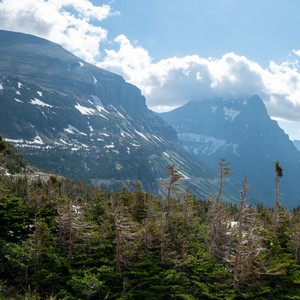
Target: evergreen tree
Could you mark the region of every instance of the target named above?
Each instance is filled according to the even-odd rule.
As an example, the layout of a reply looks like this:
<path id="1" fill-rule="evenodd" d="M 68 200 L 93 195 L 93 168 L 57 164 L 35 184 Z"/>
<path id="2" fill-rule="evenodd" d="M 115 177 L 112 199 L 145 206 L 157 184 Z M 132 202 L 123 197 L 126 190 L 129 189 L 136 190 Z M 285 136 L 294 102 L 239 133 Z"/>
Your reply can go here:
<path id="1" fill-rule="evenodd" d="M 275 195 L 274 214 L 274 228 L 276 231 L 279 222 L 280 214 L 280 209 L 279 194 L 280 190 L 279 183 L 280 179 L 283 175 L 283 170 L 278 161 L 276 161 L 275 164 Z"/>

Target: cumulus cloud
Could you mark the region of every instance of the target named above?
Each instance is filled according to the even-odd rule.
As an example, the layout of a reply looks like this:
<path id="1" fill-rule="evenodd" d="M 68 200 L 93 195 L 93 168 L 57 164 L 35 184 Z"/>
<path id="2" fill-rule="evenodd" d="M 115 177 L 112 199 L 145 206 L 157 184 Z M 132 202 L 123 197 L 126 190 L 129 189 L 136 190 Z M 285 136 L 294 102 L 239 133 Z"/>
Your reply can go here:
<path id="1" fill-rule="evenodd" d="M 120 36 L 114 40 L 119 46 L 117 50 L 107 50 L 105 58 L 98 66 L 114 71 L 124 76 L 126 80 L 138 86 L 146 96 L 149 107 L 157 111 L 171 109 L 190 101 L 199 101 L 214 98 L 225 98 L 238 99 L 250 97 L 255 94 L 259 95 L 264 101 L 269 112 L 273 117 L 296 121 L 300 121 L 300 75 L 297 58 L 292 62 L 284 62 L 280 64 L 270 62 L 268 68 L 262 68 L 259 64 L 244 57 L 233 53 L 227 53 L 220 58 L 205 58 L 195 55 L 180 57 L 173 57 L 154 62 L 149 53 L 139 45 L 132 44 L 125 36 Z M 294 51 L 294 57 L 298 55 L 300 51 Z"/>
<path id="2" fill-rule="evenodd" d="M 99 26 L 93 25 L 93 22 L 98 22 L 108 17 L 111 13 L 110 6 L 106 5 L 98 6 L 93 5 L 90 1 L 86 0 L 2 0 L 0 3 L 0 23 L 1 29 L 30 33 L 50 40 L 60 44 L 73 53 L 90 62 L 95 62 L 99 54 L 99 45 L 107 36 L 107 31 Z"/>
<path id="3" fill-rule="evenodd" d="M 128 39 L 125 35 L 120 35 L 113 40 L 120 46 L 118 51 L 114 50 L 105 50 L 106 53 L 105 58 L 102 62 L 97 63 L 97 66 L 107 69 L 111 71 L 122 75 L 131 82 L 144 90 L 147 90 L 147 86 L 143 85 L 147 77 L 146 73 L 150 69 L 152 64 L 152 60 L 147 50 L 137 45 L 133 45 Z"/>
<path id="4" fill-rule="evenodd" d="M 298 56 L 300 56 L 300 50 L 293 50 L 293 53 Z"/>

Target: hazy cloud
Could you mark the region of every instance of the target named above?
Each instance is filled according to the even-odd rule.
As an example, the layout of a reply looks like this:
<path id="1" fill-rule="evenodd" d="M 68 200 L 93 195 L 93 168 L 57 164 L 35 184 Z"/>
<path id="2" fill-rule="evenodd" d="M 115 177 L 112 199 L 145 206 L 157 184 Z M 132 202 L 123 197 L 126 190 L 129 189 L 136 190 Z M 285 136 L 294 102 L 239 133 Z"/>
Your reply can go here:
<path id="1" fill-rule="evenodd" d="M 108 17 L 111 13 L 109 5 L 96 6 L 87 0 L 17 0 L 2 0 L 0 3 L 0 23 L 1 29 L 30 33 L 50 40 L 60 44 L 73 53 L 90 62 L 95 62 L 99 54 L 99 45 L 107 36 L 107 31 L 99 26 L 93 25 L 93 21 L 100 21 Z"/>

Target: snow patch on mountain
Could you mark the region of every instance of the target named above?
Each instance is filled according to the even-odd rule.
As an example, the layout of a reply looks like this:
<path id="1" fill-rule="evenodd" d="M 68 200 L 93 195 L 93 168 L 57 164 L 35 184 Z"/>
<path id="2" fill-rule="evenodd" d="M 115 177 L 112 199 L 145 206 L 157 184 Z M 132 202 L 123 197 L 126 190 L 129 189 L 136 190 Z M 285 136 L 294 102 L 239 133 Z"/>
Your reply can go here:
<path id="1" fill-rule="evenodd" d="M 34 144 L 44 144 L 44 143 L 40 136 L 38 135 L 37 134 L 33 141 Z"/>
<path id="2" fill-rule="evenodd" d="M 43 97 L 43 93 L 41 91 L 37 91 L 37 94 L 41 97 Z"/>
<path id="3" fill-rule="evenodd" d="M 104 111 L 109 114 L 109 112 L 105 109 L 103 103 L 102 105 L 102 101 L 99 99 L 100 98 L 94 95 L 91 95 L 92 101 L 88 101 L 92 104 L 95 105 L 96 109 L 101 113 L 103 111 Z M 107 118 L 103 116 L 103 117 L 107 119 Z"/>
<path id="4" fill-rule="evenodd" d="M 110 135 L 106 133 L 98 133 L 101 135 L 107 137 L 111 136 Z"/>
<path id="5" fill-rule="evenodd" d="M 87 136 L 87 134 L 79 131 L 77 128 L 69 124 L 68 123 L 68 128 L 64 128 L 64 131 L 71 134 L 78 134 L 82 135 Z"/>
<path id="6" fill-rule="evenodd" d="M 0 83 L 0 90 L 3 90 L 4 88 L 3 89 L 3 85 L 4 84 Z"/>
<path id="7" fill-rule="evenodd" d="M 14 98 L 15 101 L 21 103 L 23 103 L 23 101 L 17 98 Z"/>
<path id="8" fill-rule="evenodd" d="M 115 109 L 119 116 L 123 118 L 124 119 L 126 119 L 116 108 Z"/>
<path id="9" fill-rule="evenodd" d="M 170 156 L 167 152 L 163 152 L 164 155 L 168 157 L 170 157 Z"/>
<path id="10" fill-rule="evenodd" d="M 149 141 L 149 140 L 143 133 L 136 130 L 134 130 L 137 134 L 147 141 Z"/>
<path id="11" fill-rule="evenodd" d="M 133 136 L 127 132 L 122 130 L 121 129 L 120 135 L 125 138 L 126 136 L 132 138 L 133 140 Z"/>
<path id="12" fill-rule="evenodd" d="M 159 141 L 164 143 L 164 140 L 163 139 L 156 136 L 157 135 L 152 135 L 155 139 Z"/>
<path id="13" fill-rule="evenodd" d="M 217 111 L 217 107 L 218 106 L 214 105 L 212 107 L 211 105 L 211 110 L 213 114 Z"/>
<path id="14" fill-rule="evenodd" d="M 227 143 L 225 140 L 212 137 L 208 137 L 200 134 L 190 133 L 182 133 L 177 135 L 181 138 L 184 142 L 195 143 L 198 145 L 196 146 L 187 146 L 196 154 L 200 152 L 201 152 L 205 154 L 210 155 L 221 149 L 227 148 L 231 148 L 233 153 L 238 156 L 238 152 L 237 150 L 239 145 L 237 144 L 231 143 Z"/>
<path id="15" fill-rule="evenodd" d="M 110 149 L 115 147 L 114 144 L 115 143 L 112 143 L 108 145 L 103 146 L 105 147 L 103 148 Z"/>
<path id="16" fill-rule="evenodd" d="M 179 170 L 177 170 L 180 175 L 182 175 L 182 178 L 180 178 L 184 180 L 188 180 L 191 178 L 187 176 L 185 174 Z"/>
<path id="17" fill-rule="evenodd" d="M 23 139 L 13 139 L 5 138 L 5 142 L 6 141 L 13 144 L 21 143 L 25 143 L 25 140 Z"/>
<path id="18" fill-rule="evenodd" d="M 141 147 L 140 146 L 139 144 L 134 143 L 130 143 L 131 145 L 137 148 Z"/>
<path id="19" fill-rule="evenodd" d="M 223 109 L 225 117 L 225 120 L 232 122 L 233 122 L 236 117 L 240 114 L 240 111 L 235 110 L 230 108 L 224 107 Z"/>
<path id="20" fill-rule="evenodd" d="M 53 106 L 46 103 L 37 98 L 33 98 L 35 99 L 31 99 L 30 102 L 33 106 L 34 105 L 45 107 L 51 107 L 49 108 L 53 107 Z"/>
<path id="21" fill-rule="evenodd" d="M 93 115 L 95 114 L 95 110 L 91 108 L 85 107 L 81 105 L 78 102 L 77 105 L 73 106 L 83 115 Z"/>
<path id="22" fill-rule="evenodd" d="M 60 139 L 60 143 L 61 141 L 64 145 L 68 145 L 70 146 L 72 145 L 62 139 Z M 55 142 L 55 144 L 60 145 L 59 143 Z"/>
<path id="23" fill-rule="evenodd" d="M 97 104 L 95 105 L 103 106 L 102 102 L 99 97 L 95 96 L 96 95 L 91 95 L 92 100 L 93 100 L 92 104 Z"/>
<path id="24" fill-rule="evenodd" d="M 5 139 L 6 141 L 19 147 L 34 148 L 39 149 L 37 148 L 41 148 L 42 145 L 45 145 L 45 149 L 48 149 L 53 148 L 49 145 L 46 145 L 45 144 L 42 139 L 37 133 L 33 140 L 16 139 Z"/>

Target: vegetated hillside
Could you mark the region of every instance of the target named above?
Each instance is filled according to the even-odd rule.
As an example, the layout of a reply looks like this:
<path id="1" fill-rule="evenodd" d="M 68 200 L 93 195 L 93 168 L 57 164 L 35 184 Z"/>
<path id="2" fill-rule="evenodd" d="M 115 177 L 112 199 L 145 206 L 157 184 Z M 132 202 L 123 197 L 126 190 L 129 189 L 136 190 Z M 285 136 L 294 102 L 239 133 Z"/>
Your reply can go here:
<path id="1" fill-rule="evenodd" d="M 4 31 L 0 31 L 0 132 L 6 139 L 19 149 L 28 161 L 38 167 L 57 174 L 98 184 L 115 185 L 123 186 L 134 180 L 139 180 L 145 190 L 157 191 L 157 181 L 164 178 L 166 166 L 171 163 L 176 165 L 184 175 L 186 186 L 198 196 L 204 198 L 209 196 L 208 192 L 216 188 L 216 173 L 183 148 L 173 128 L 146 107 L 145 100 L 138 88 L 125 82 L 122 77 L 89 64 L 68 52 L 58 45 L 40 38 L 24 34 Z M 232 193 L 228 191 L 228 201 L 232 201 Z"/>
<path id="2" fill-rule="evenodd" d="M 300 219 L 299 207 L 290 212 L 278 205 L 275 210 L 259 206 L 251 207 L 247 204 L 248 182 L 243 181 L 240 205 L 224 204 L 221 186 L 227 183 L 228 171 L 224 164 L 218 193 L 214 195 L 206 202 L 197 200 L 188 193 L 179 194 L 180 174 L 172 165 L 168 169 L 168 178 L 164 186 L 166 197 L 159 198 L 142 191 L 138 182 L 134 183 L 134 192 L 124 189 L 117 192 L 110 192 L 51 175 L 47 181 L 0 175 L 0 299 L 225 299 L 296 299 L 300 293 L 299 273 L 300 269 L 299 237 Z"/>
<path id="3" fill-rule="evenodd" d="M 8 175 L 13 174 L 20 173 L 24 171 L 28 164 L 21 154 L 9 143 L 7 143 L 0 135 L 0 171 L 4 174 Z"/>
<path id="4" fill-rule="evenodd" d="M 191 102 L 170 112 L 159 114 L 177 130 L 178 135 L 185 147 L 210 166 L 214 166 L 219 157 L 224 157 L 231 165 L 234 178 L 239 181 L 246 175 L 252 190 L 250 195 L 259 199 L 264 199 L 269 203 L 273 203 L 274 186 L 273 182 L 274 162 L 279 161 L 283 168 L 282 187 L 281 192 L 282 202 L 291 208 L 300 204 L 300 186 L 298 182 L 300 171 L 300 153 L 275 121 L 271 119 L 261 99 L 257 95 L 247 99 L 240 100 L 216 99 Z"/>

